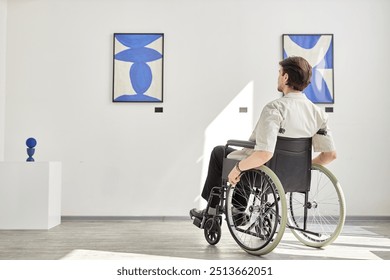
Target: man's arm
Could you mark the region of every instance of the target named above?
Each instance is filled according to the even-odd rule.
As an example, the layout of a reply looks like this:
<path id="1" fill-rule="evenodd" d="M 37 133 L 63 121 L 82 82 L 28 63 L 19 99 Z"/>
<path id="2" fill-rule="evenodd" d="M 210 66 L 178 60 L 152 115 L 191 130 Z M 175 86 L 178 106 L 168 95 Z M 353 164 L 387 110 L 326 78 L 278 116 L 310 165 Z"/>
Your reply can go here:
<path id="1" fill-rule="evenodd" d="M 235 184 L 239 182 L 240 178 L 239 176 L 241 172 L 247 170 L 262 166 L 264 164 L 269 161 L 272 157 L 273 153 L 266 151 L 254 151 L 248 158 L 244 159 L 238 163 L 238 166 L 236 165 L 229 174 L 228 179 L 231 184 Z"/>
<path id="2" fill-rule="evenodd" d="M 329 152 L 322 152 L 316 157 L 312 160 L 312 163 L 321 165 L 325 165 L 331 162 L 337 158 L 337 154 L 336 151 L 331 151 Z"/>

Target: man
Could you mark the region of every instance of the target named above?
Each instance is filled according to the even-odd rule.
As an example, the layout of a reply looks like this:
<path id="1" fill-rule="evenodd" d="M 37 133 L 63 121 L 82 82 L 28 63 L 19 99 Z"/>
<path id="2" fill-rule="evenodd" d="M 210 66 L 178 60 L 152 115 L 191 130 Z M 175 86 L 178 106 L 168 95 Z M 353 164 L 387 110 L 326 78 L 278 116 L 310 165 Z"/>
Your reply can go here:
<path id="1" fill-rule="evenodd" d="M 231 171 L 228 177 L 230 184 L 235 185 L 240 181 L 240 175 L 243 171 L 259 167 L 267 162 L 272 158 L 278 136 L 294 138 L 312 137 L 314 152 L 321 152 L 317 157 L 313 159 L 313 163 L 324 165 L 329 163 L 336 158 L 336 153 L 332 137 L 327 124 L 328 118 L 327 114 L 322 110 L 311 102 L 302 92 L 309 84 L 312 73 L 312 68 L 304 58 L 300 57 L 289 57 L 279 63 L 278 91 L 284 93 L 282 97 L 271 102 L 264 107 L 259 120 L 249 140 L 256 143 L 255 148 L 236 151 L 230 148 L 228 150 L 229 158 L 240 159 L 238 163 Z M 202 197 L 208 201 L 211 190 L 214 186 L 220 186 L 222 182 L 222 165 L 224 154 L 224 146 L 217 146 L 212 152 L 210 160 L 208 174 L 202 193 Z M 190 215 L 195 217 L 202 218 L 204 214 L 204 210 L 191 209 Z M 320 135 L 315 133 L 320 129 L 327 130 L 326 135 Z M 210 206 L 214 208 L 219 202 L 218 198 L 212 201 Z"/>

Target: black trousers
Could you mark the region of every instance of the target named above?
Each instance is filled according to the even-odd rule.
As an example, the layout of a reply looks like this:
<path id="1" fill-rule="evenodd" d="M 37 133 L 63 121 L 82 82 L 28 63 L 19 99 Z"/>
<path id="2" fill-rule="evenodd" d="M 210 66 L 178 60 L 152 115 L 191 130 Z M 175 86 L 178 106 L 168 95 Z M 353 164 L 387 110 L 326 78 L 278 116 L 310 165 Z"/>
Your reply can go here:
<path id="1" fill-rule="evenodd" d="M 235 149 L 228 147 L 225 154 L 225 146 L 216 146 L 213 150 L 211 154 L 209 164 L 208 173 L 201 196 L 208 201 L 211 191 L 213 187 L 218 186 L 218 187 L 222 185 L 222 172 L 223 160 L 225 156 L 234 151 Z M 215 207 L 219 203 L 219 199 L 213 199 L 210 205 L 211 207 Z"/>

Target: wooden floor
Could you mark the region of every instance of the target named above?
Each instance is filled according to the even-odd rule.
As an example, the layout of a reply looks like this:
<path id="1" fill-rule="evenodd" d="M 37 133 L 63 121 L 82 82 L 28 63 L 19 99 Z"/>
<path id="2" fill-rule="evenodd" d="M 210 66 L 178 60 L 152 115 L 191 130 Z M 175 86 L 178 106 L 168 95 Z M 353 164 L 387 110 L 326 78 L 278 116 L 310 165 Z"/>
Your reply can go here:
<path id="1" fill-rule="evenodd" d="M 119 220 L 83 220 L 65 219 L 60 225 L 49 230 L 0 230 L 0 260 L 34 260 L 54 260 L 66 258 L 77 250 L 97 252 L 131 254 L 134 258 L 135 254 L 166 257 L 215 260 L 244 259 L 300 259 L 390 259 L 390 220 L 371 221 L 359 220 L 351 222 L 347 222 L 343 232 L 336 242 L 324 249 L 315 249 L 307 247 L 298 242 L 287 229 L 282 241 L 274 251 L 264 256 L 259 257 L 250 255 L 243 251 L 234 241 L 224 224 L 221 241 L 215 246 L 208 245 L 203 236 L 203 231 L 195 227 L 189 219 L 165 220 L 161 219 Z"/>

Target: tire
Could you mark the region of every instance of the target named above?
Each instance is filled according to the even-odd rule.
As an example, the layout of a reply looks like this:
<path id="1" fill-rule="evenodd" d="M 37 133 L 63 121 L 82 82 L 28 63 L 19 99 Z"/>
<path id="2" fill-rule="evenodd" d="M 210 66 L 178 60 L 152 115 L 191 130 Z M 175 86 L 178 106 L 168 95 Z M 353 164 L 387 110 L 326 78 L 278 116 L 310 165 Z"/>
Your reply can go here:
<path id="1" fill-rule="evenodd" d="M 220 241 L 221 235 L 221 228 L 219 219 L 210 218 L 205 222 L 204 229 L 204 235 L 207 242 L 211 245 L 215 245 Z"/>
<path id="2" fill-rule="evenodd" d="M 284 190 L 279 180 L 273 171 L 265 166 L 261 166 L 260 168 L 246 171 L 242 173 L 240 181 L 236 186 L 229 186 L 227 191 L 226 200 L 226 207 L 225 211 L 226 215 L 227 225 L 232 236 L 239 246 L 244 250 L 250 254 L 257 255 L 263 255 L 269 253 L 277 246 L 281 239 L 285 230 L 287 219 L 287 208 Z"/>
<path id="3" fill-rule="evenodd" d="M 288 220 L 289 226 L 296 227 L 303 230 L 304 224 L 304 212 L 307 208 L 307 213 L 306 230 L 317 234 L 312 234 L 308 232 L 292 229 L 292 232 L 299 241 L 308 246 L 317 248 L 326 246 L 332 243 L 339 235 L 343 228 L 345 220 L 345 199 L 340 184 L 335 176 L 326 168 L 320 165 L 313 164 L 312 169 L 310 190 L 308 194 L 308 200 L 305 206 L 305 194 L 293 192 L 287 193 L 288 212 Z"/>

